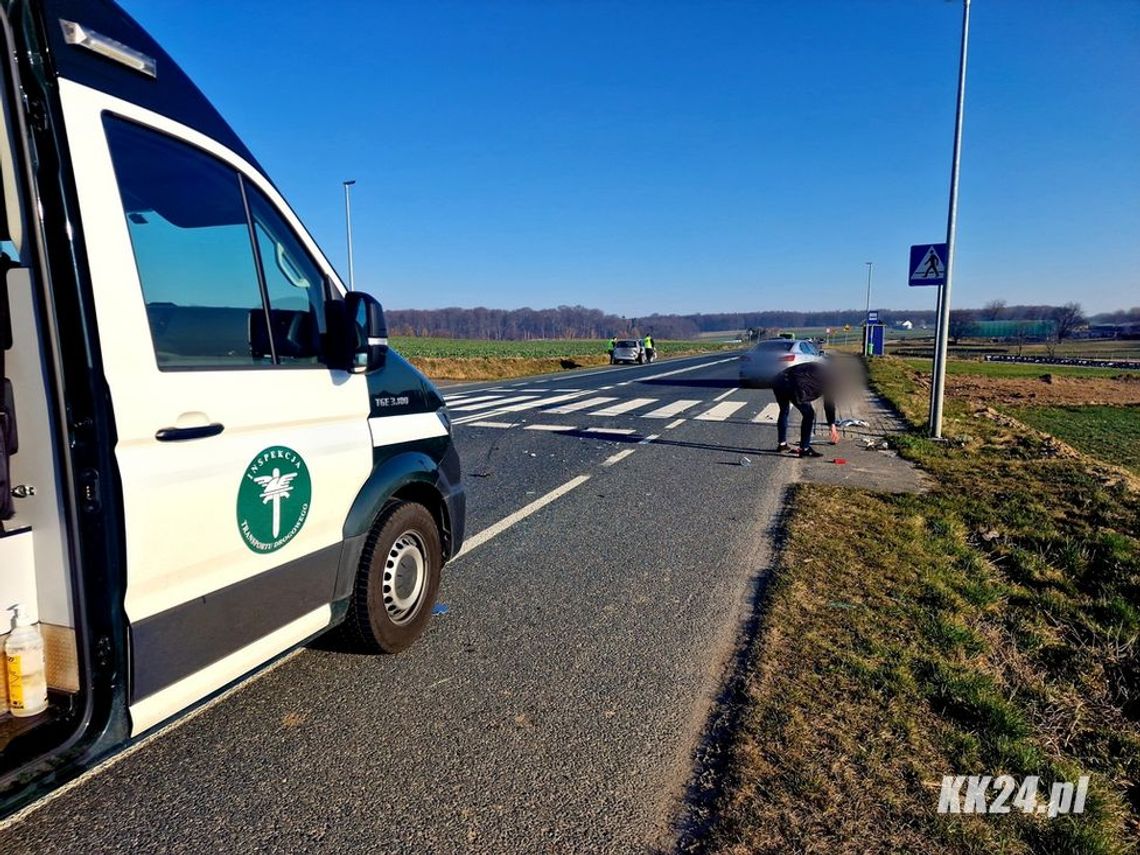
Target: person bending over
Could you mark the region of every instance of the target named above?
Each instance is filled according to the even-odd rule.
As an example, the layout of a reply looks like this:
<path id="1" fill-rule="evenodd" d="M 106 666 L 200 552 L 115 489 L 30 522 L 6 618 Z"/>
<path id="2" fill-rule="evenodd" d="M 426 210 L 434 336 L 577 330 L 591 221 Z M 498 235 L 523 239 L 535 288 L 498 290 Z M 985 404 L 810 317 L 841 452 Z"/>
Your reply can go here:
<path id="1" fill-rule="evenodd" d="M 802 415 L 799 457 L 822 457 L 812 446 L 812 442 L 815 419 L 814 401 L 823 396 L 826 419 L 829 426 L 831 443 L 837 443 L 839 438 L 836 422 L 836 411 L 834 399 L 834 368 L 826 361 L 801 364 L 784 371 L 775 378 L 772 386 L 779 408 L 777 423 L 777 452 L 788 451 L 787 435 L 790 407 L 793 403 Z"/>

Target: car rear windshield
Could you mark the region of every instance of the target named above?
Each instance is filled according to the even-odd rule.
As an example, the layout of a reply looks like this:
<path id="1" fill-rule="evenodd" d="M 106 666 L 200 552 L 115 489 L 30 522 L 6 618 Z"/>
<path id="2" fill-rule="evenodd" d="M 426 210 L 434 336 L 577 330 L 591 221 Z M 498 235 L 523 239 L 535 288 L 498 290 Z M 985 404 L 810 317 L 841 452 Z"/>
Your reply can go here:
<path id="1" fill-rule="evenodd" d="M 638 346 L 638 342 L 634 340 L 621 340 L 616 343 L 616 347 L 631 348 Z"/>
<path id="2" fill-rule="evenodd" d="M 768 351 L 779 352 L 790 352 L 797 342 L 790 340 L 770 340 L 770 341 L 759 342 L 754 350 L 766 352 Z"/>

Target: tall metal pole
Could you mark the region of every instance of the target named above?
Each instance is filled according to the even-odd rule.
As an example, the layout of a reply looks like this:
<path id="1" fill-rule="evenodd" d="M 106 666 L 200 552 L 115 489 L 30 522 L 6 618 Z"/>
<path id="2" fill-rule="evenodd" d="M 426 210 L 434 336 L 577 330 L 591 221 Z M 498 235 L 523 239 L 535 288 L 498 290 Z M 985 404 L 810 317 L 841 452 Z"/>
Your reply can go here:
<path id="1" fill-rule="evenodd" d="M 867 267 L 867 277 L 866 306 L 864 318 L 864 334 L 863 355 L 868 357 L 870 348 L 869 315 L 873 262 L 867 261 L 865 263 Z"/>
<path id="2" fill-rule="evenodd" d="M 971 0 L 963 0 L 963 19 L 954 141 L 947 228 L 947 252 L 945 281 L 940 293 L 931 408 L 930 435 L 935 438 L 940 438 L 942 434 L 943 405 L 951 296 L 952 274 L 954 265 L 960 156 L 964 110 L 970 7 Z"/>
<path id="3" fill-rule="evenodd" d="M 346 232 L 348 258 L 349 290 L 355 290 L 354 279 L 354 269 L 351 216 L 350 193 L 350 187 L 356 183 L 355 179 L 343 181 L 345 200 Z"/>
<path id="4" fill-rule="evenodd" d="M 866 306 L 865 321 L 869 315 L 871 290 L 873 262 L 868 261 L 864 263 L 867 267 L 867 279 L 866 302 Z"/>

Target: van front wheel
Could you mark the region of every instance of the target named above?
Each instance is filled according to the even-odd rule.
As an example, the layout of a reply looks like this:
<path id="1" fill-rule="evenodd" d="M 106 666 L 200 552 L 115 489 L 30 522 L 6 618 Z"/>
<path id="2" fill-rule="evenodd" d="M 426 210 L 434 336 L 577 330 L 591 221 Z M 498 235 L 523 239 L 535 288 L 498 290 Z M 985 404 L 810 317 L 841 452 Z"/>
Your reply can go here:
<path id="1" fill-rule="evenodd" d="M 438 593 L 442 563 L 442 551 L 439 532 L 432 514 L 422 504 L 402 502 L 388 508 L 377 520 L 365 544 L 346 620 L 346 630 L 356 646 L 368 652 L 397 653 L 408 647 L 421 635 L 429 620 Z"/>

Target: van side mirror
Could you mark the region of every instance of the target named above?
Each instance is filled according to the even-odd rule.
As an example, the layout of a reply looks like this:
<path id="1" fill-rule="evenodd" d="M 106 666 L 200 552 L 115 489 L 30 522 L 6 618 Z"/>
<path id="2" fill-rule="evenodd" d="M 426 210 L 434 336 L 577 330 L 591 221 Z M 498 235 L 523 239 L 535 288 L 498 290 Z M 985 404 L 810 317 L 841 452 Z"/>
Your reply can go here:
<path id="1" fill-rule="evenodd" d="M 388 334 L 386 322 L 381 304 L 369 294 L 357 290 L 346 293 L 344 304 L 348 353 L 347 370 L 353 373 L 370 373 L 384 368 L 388 347 Z"/>

